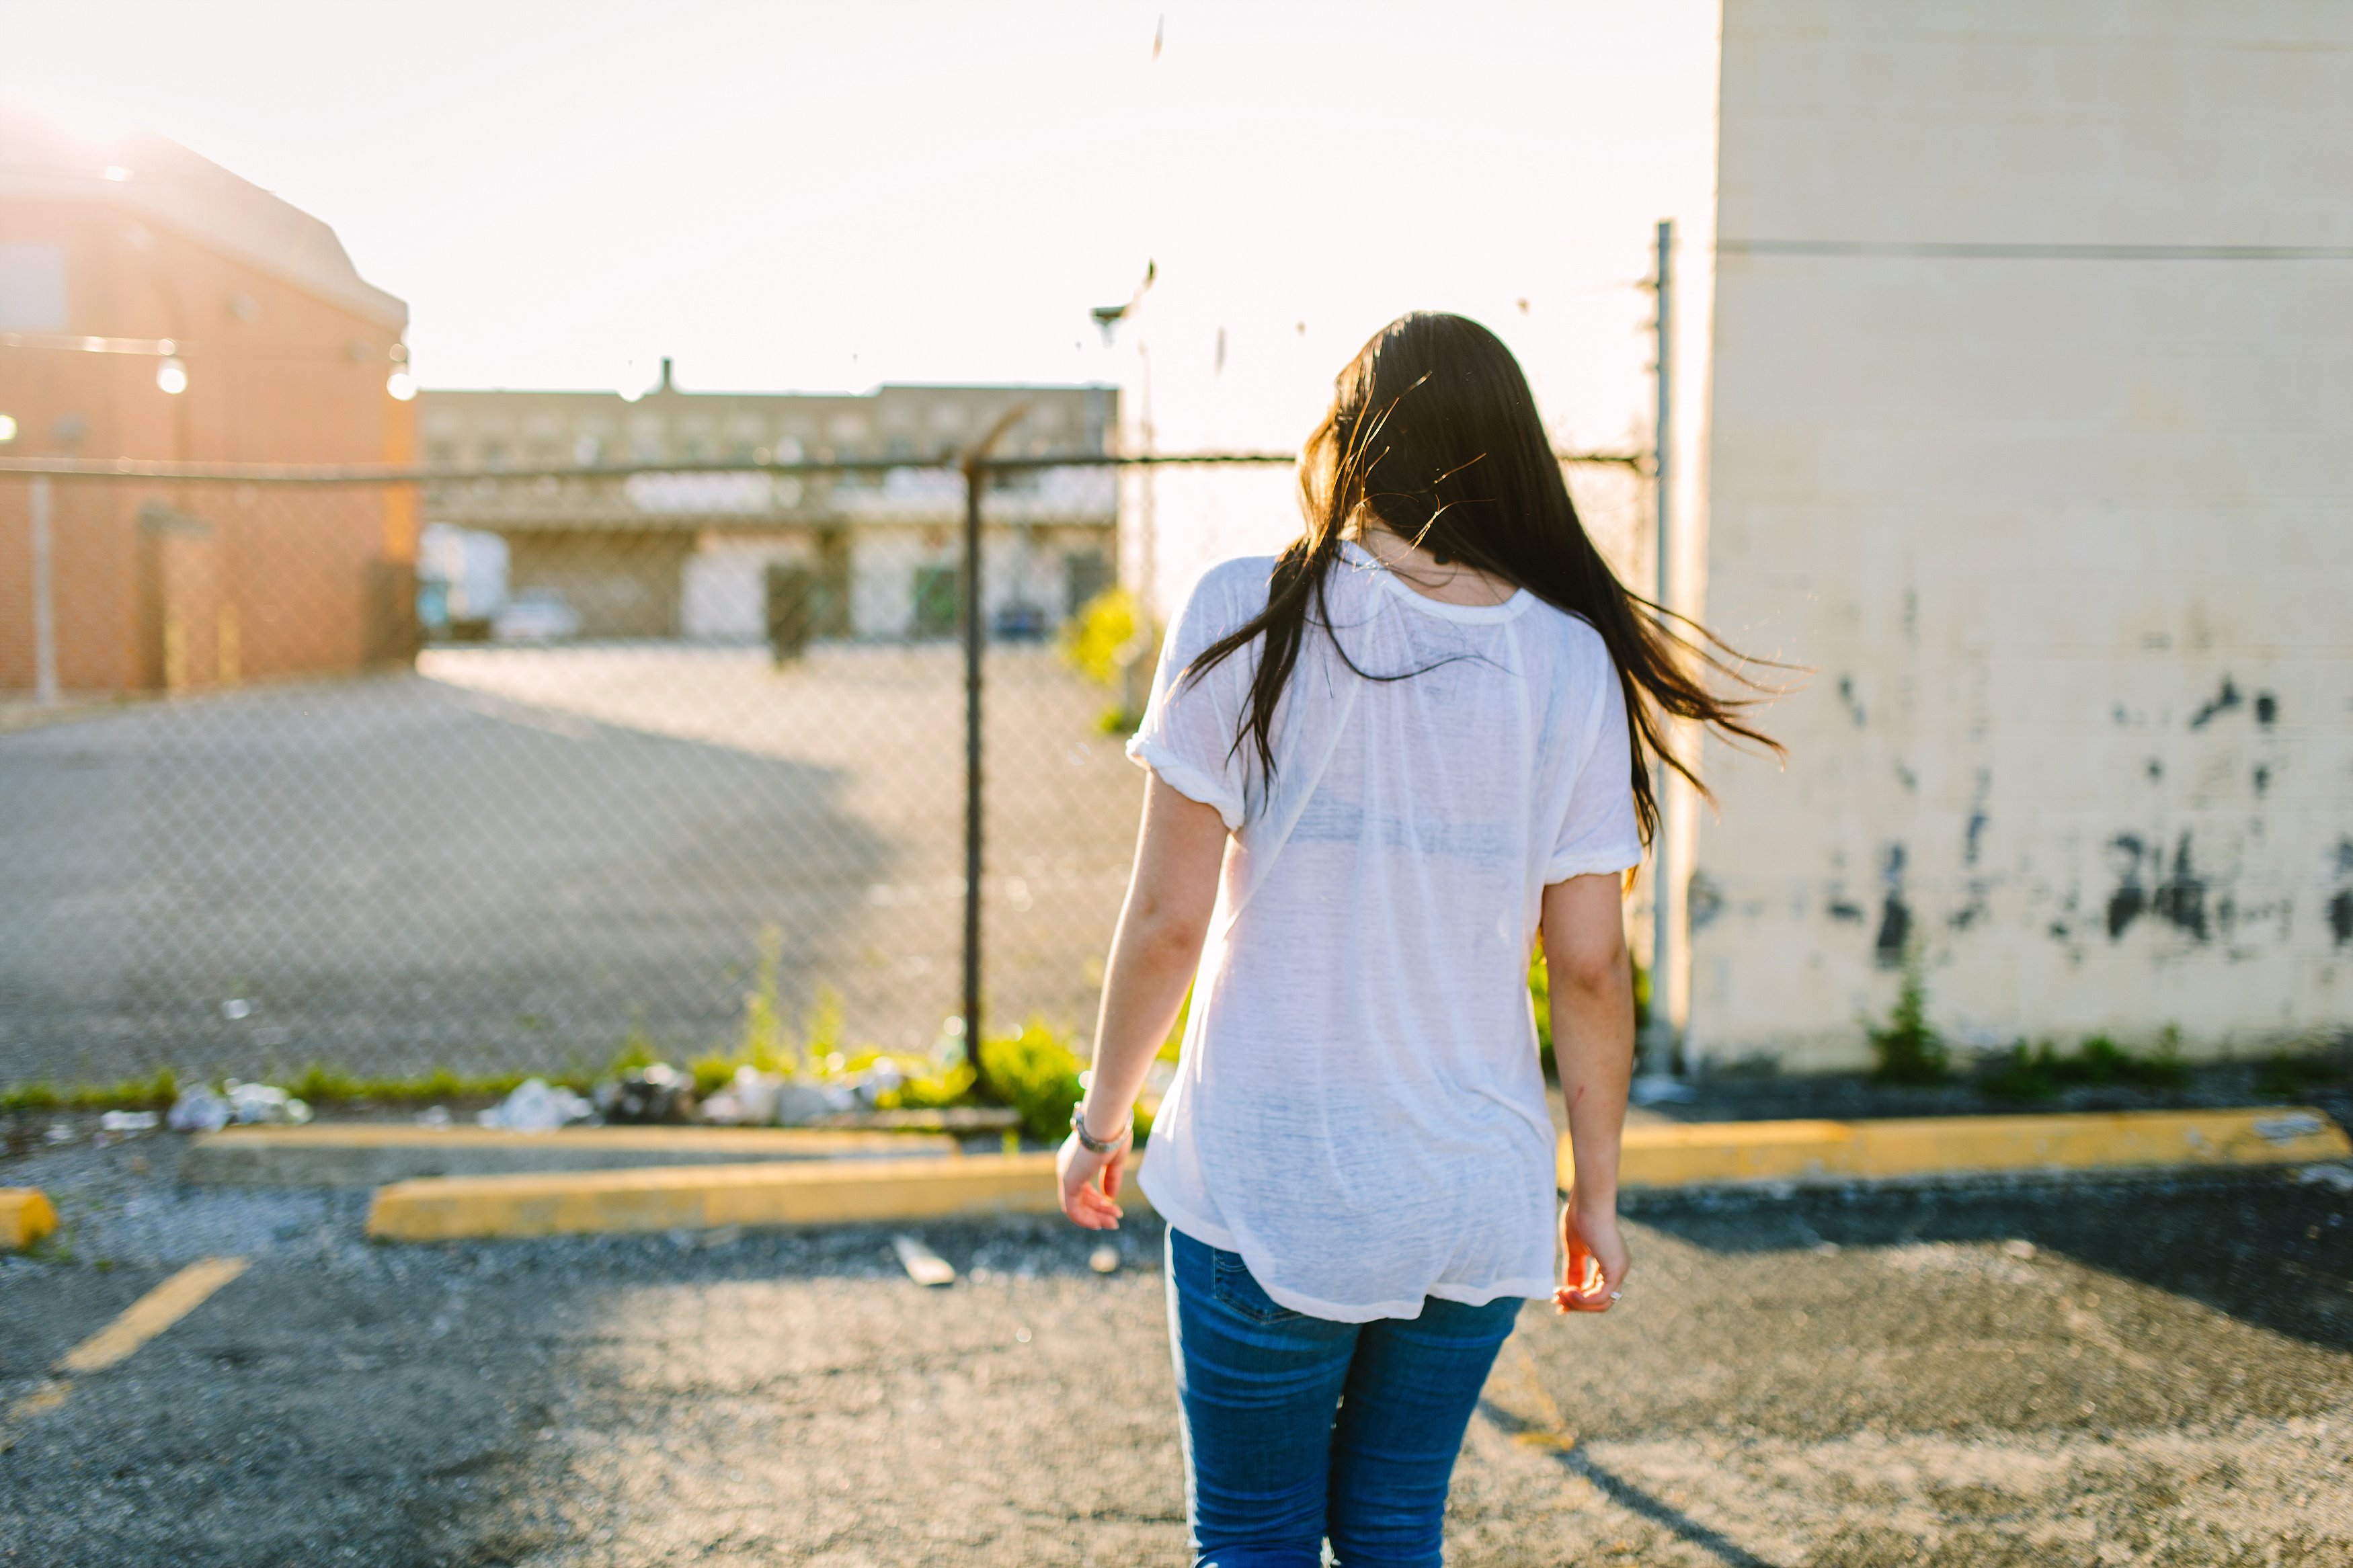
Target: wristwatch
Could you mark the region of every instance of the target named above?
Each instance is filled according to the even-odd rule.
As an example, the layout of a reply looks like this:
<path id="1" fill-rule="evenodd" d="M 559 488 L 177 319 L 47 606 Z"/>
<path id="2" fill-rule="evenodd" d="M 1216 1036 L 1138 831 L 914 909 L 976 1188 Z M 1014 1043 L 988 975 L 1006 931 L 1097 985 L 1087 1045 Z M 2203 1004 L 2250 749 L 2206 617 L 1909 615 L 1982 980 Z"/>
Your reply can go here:
<path id="1" fill-rule="evenodd" d="M 1124 1123 L 1110 1140 L 1100 1140 L 1092 1135 L 1084 1122 L 1085 1105 L 1082 1100 L 1072 1107 L 1071 1126 L 1074 1136 L 1088 1152 L 1100 1155 L 1107 1155 L 1116 1151 L 1128 1136 L 1133 1121 Z"/>

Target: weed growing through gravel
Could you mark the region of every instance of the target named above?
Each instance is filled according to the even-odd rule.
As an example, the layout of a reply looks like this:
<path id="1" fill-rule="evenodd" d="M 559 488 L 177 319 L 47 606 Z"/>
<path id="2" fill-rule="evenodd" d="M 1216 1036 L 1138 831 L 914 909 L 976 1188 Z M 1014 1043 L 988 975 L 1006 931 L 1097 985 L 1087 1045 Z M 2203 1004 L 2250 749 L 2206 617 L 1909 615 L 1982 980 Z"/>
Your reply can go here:
<path id="1" fill-rule="evenodd" d="M 129 1078 L 110 1085 L 84 1085 L 61 1088 L 45 1081 L 0 1089 L 0 1113 L 17 1111 L 133 1110 L 167 1109 L 178 1095 L 177 1075 L 165 1068 L 148 1079 Z"/>
<path id="2" fill-rule="evenodd" d="M 2126 1086 L 2154 1089 L 2180 1089 L 2189 1083 L 2189 1072 L 2180 1055 L 2178 1030 L 2168 1027 L 2153 1054 L 2136 1056 L 2104 1035 L 2087 1037 L 2073 1055 L 2063 1055 L 2048 1040 L 2030 1047 L 2023 1040 L 1986 1066 L 1979 1074 L 1978 1086 L 1989 1094 L 2014 1100 L 2047 1100 L 2070 1088 Z"/>
<path id="3" fill-rule="evenodd" d="M 688 1064 L 699 1095 L 708 1096 L 731 1080 L 738 1068 L 833 1079 L 863 1073 L 888 1052 L 847 1045 L 840 997 L 829 988 L 820 988 L 797 1035 L 785 1020 L 777 980 L 781 934 L 772 926 L 763 932 L 757 979 L 744 996 L 744 1016 L 734 1050 L 709 1052 Z M 665 1060 L 665 1052 L 638 1022 L 633 1022 L 602 1073 L 579 1069 L 462 1075 L 445 1066 L 409 1077 L 367 1077 L 314 1059 L 290 1077 L 264 1079 L 314 1107 L 363 1104 L 418 1105 L 502 1098 L 532 1076 L 586 1094 L 599 1079 Z M 1060 1139 L 1066 1131 L 1082 1066 L 1075 1034 L 1033 1016 L 1017 1032 L 983 1044 L 997 1090 L 1020 1111 L 1031 1137 Z M 149 1078 L 70 1086 L 39 1082 L 0 1089 L 0 1113 L 169 1109 L 181 1085 L 168 1068 Z M 940 1067 L 892 1055 L 908 1077 L 877 1101 L 885 1110 L 939 1110 L 970 1103 L 976 1075 L 967 1061 Z M 1528 979 L 1542 1058 L 1548 1076 L 1553 1072 L 1547 976 L 1540 951 L 1532 959 Z M 1158 1057 L 1176 1062 L 1191 1001 L 1189 994 Z M 1647 1015 L 1650 975 L 1638 964 L 1633 971 L 1637 1027 Z M 1150 1127 L 1148 1111 L 1138 1119 L 1139 1134 Z"/>
<path id="4" fill-rule="evenodd" d="M 2340 1083 L 2353 1075 L 2342 1055 L 2277 1053 L 2266 1058 L 2258 1070 L 2254 1085 L 2257 1094 L 2273 1099 L 2298 1099 L 2313 1089 Z"/>

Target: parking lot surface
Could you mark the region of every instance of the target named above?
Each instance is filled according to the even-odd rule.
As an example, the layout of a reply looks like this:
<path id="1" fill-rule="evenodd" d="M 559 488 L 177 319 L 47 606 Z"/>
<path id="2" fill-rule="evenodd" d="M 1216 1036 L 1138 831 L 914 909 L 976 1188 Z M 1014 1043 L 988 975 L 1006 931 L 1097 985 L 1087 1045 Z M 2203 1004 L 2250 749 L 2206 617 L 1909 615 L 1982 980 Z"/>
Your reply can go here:
<path id="1" fill-rule="evenodd" d="M 403 1248 L 360 1239 L 365 1194 L 196 1192 L 174 1184 L 168 1137 L 97 1149 L 79 1141 L 0 1167 L 56 1194 L 67 1228 L 36 1258 L 0 1260 L 0 1399 L 13 1408 L 0 1460 L 0 1561 L 37 1563 L 1128 1563 L 1183 1561 L 1182 1499 L 1155 1226 L 1132 1223 L 1114 1274 L 1088 1268 L 1088 1237 L 1043 1219 L 923 1226 L 919 1234 L 960 1270 L 953 1288 L 925 1291 L 904 1277 L 883 1229 L 729 1233 Z M 1560 1320 L 1532 1305 L 1496 1367 L 1458 1468 L 1449 1546 L 1456 1564 L 2341 1563 L 2353 1559 L 2353 1201 L 2333 1168 L 2232 1178 L 1700 1194 L 1638 1205 L 1628 1299 L 1608 1317 Z M 248 1257 L 248 1270 L 127 1360 L 33 1410 L 58 1357 L 179 1266 L 204 1256 Z"/>
<path id="2" fill-rule="evenodd" d="M 963 668 L 957 648 L 945 644 L 822 647 L 781 669 L 760 649 L 664 644 L 432 649 L 416 674 L 242 689 L 0 733 L 0 906 L 19 915 L 0 924 L 0 1081 L 108 1082 L 156 1071 L 253 1078 L 321 1058 L 364 1077 L 596 1069 L 632 1038 L 678 1060 L 740 1045 L 765 952 L 785 1031 L 799 1035 L 825 992 L 839 998 L 843 1043 L 926 1052 L 960 1004 L 964 848 Z M 1097 724 L 1112 696 L 1035 645 L 991 645 L 987 665 L 983 953 L 993 1016 L 1012 1026 L 1035 1012 L 1063 1026 L 1090 1017 L 1132 850 L 1144 778 Z"/>

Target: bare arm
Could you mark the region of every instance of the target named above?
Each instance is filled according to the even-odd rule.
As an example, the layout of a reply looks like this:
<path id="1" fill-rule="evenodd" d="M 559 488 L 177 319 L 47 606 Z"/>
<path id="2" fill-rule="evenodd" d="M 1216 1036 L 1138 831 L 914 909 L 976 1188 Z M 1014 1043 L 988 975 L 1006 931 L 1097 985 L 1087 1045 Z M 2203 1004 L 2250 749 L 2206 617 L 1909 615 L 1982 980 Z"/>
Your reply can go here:
<path id="1" fill-rule="evenodd" d="M 1129 1123 L 1134 1103 L 1160 1045 L 1166 1037 L 1198 964 L 1214 905 L 1228 834 L 1218 812 L 1171 789 L 1155 774 L 1149 777 L 1136 858 L 1107 967 L 1083 1121 L 1092 1137 L 1103 1140 Z M 1075 1223 L 1091 1229 L 1115 1228 L 1122 1212 L 1116 1203 L 1127 1153 L 1126 1139 L 1108 1156 L 1087 1151 L 1072 1134 L 1058 1156 L 1063 1209 Z"/>
<path id="2" fill-rule="evenodd" d="M 1633 1058 L 1633 1005 L 1630 965 L 1624 940 L 1620 878 L 1615 873 L 1581 876 L 1544 889 L 1540 931 L 1547 966 L 1555 1058 L 1567 1110 L 1574 1165 L 1573 1187 L 1562 1220 L 1567 1258 L 1564 1284 L 1554 1298 L 1561 1310 L 1608 1310 L 1630 1264 L 1616 1218 L 1620 1139 Z"/>

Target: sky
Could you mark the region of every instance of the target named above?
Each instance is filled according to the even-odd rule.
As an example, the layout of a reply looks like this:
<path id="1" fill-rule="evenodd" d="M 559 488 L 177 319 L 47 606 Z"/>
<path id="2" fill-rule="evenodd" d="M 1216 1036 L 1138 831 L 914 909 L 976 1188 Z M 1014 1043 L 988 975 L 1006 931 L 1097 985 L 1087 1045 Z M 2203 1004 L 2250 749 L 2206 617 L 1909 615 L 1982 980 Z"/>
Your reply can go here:
<path id="1" fill-rule="evenodd" d="M 882 382 L 1136 382 L 1146 351 L 1161 446 L 1293 446 L 1319 411 L 1334 373 L 1381 322 L 1408 309 L 1459 310 L 1496 328 L 1521 355 L 1557 437 L 1570 447 L 1624 447 L 1647 427 L 1650 245 L 1658 218 L 1707 224 L 1714 171 L 1715 1 L 1234 5 L 1052 0 L 844 5 L 406 0 L 403 5 L 0 1 L 0 100 L 97 136 L 151 130 L 174 139 L 332 223 L 365 278 L 409 302 L 412 357 L 424 385 L 643 389 L 666 354 L 687 390 L 862 390 Z M 1133 300 L 1149 265 L 1155 280 L 1111 343 L 1088 310 Z"/>

